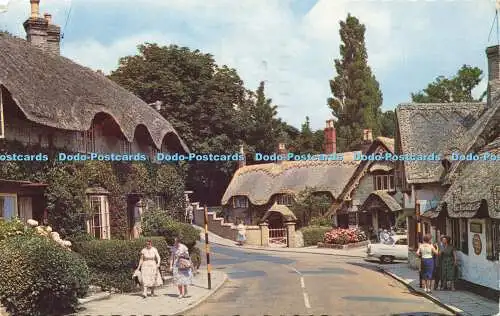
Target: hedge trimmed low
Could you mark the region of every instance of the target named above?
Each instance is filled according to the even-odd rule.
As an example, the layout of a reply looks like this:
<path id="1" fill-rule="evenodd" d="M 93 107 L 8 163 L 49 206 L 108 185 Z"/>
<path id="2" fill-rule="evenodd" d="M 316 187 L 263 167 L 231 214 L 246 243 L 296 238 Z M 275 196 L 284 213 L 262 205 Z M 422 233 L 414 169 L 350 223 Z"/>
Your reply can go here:
<path id="1" fill-rule="evenodd" d="M 169 256 L 169 247 L 166 241 L 163 237 L 153 237 L 149 238 L 143 238 L 132 240 L 97 240 L 80 242 L 75 244 L 73 249 L 81 254 L 89 267 L 91 274 L 91 284 L 102 287 L 105 291 L 113 288 L 123 292 L 133 292 L 136 287 L 131 277 L 133 272 L 137 267 L 140 257 L 140 252 L 145 246 L 148 239 L 152 240 L 153 246 L 157 248 L 162 260 L 168 260 Z"/>
<path id="2" fill-rule="evenodd" d="M 327 232 L 331 230 L 331 227 L 310 226 L 304 228 L 300 230 L 302 232 L 304 241 L 304 245 L 305 247 L 310 246 L 316 246 L 319 242 L 323 242 L 326 231 Z"/>
<path id="3" fill-rule="evenodd" d="M 10 314 L 14 316 L 59 316 L 74 312 L 78 303 L 78 298 L 84 296 L 88 290 L 89 284 L 89 270 L 83 259 L 78 254 L 63 248 L 54 241 L 42 236 L 19 236 L 5 239 L 0 242 L 0 301 Z"/>

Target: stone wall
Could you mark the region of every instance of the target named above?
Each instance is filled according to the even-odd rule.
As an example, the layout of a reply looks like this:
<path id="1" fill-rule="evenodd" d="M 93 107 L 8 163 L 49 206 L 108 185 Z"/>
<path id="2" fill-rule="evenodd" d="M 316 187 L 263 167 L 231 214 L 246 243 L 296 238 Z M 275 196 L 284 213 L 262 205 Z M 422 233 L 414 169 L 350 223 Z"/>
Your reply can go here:
<path id="1" fill-rule="evenodd" d="M 208 212 L 208 230 L 213 233 L 223 238 L 236 241 L 237 233 L 236 225 L 229 223 L 225 222 L 223 218 L 217 217 L 216 212 Z M 262 231 L 261 227 L 257 226 L 246 226 L 246 231 L 247 239 L 246 244 L 251 245 L 255 245 L 262 246 Z M 205 224 L 204 219 L 204 208 L 200 207 L 198 202 L 193 204 L 195 210 L 194 215 L 194 223 L 203 228 Z"/>

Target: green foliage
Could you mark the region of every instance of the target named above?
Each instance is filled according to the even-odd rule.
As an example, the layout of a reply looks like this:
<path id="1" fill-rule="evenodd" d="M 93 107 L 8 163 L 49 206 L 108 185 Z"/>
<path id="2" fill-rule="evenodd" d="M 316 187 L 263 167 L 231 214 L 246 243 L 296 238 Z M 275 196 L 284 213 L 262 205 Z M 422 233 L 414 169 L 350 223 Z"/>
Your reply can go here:
<path id="1" fill-rule="evenodd" d="M 196 245 L 196 243 L 200 238 L 200 234 L 199 230 L 188 224 L 176 221 L 170 217 L 166 212 L 159 210 L 148 210 L 143 214 L 142 227 L 144 236 L 163 236 L 169 244 L 173 244 L 176 237 L 180 237 L 182 243 L 186 245 L 191 252 Z"/>
<path id="2" fill-rule="evenodd" d="M 385 137 L 394 138 L 395 136 L 395 131 L 396 121 L 395 112 L 393 111 L 386 111 L 381 114 L 380 122 L 381 128 L 381 135 Z"/>
<path id="3" fill-rule="evenodd" d="M 199 248 L 195 247 L 193 247 L 190 252 L 190 257 L 193 264 L 196 268 L 197 270 L 200 266 L 202 262 L 201 252 Z"/>
<path id="4" fill-rule="evenodd" d="M 91 276 L 91 284 L 99 286 L 106 290 L 113 288 L 125 292 L 130 292 L 136 289 L 135 285 L 131 277 L 139 262 L 140 256 L 140 251 L 145 247 L 146 239 L 142 238 L 133 240 L 97 240 L 85 242 L 81 242 L 74 245 L 73 249 L 82 255 L 86 262 L 90 270 Z M 158 249 L 162 261 L 169 259 L 169 247 L 164 238 L 147 238 L 152 240 L 153 246 Z"/>
<path id="5" fill-rule="evenodd" d="M 324 152 L 323 147 L 323 143 L 324 137 L 323 130 L 319 130 L 315 132 L 311 131 L 309 117 L 306 117 L 306 121 L 302 125 L 300 133 L 296 138 L 293 144 L 291 149 L 294 153 L 307 154 L 318 154 Z"/>
<path id="6" fill-rule="evenodd" d="M 472 97 L 472 92 L 479 84 L 483 78 L 483 71 L 477 67 L 473 67 L 468 65 L 463 65 L 458 71 L 456 75 L 450 78 L 443 76 L 437 77 L 434 82 L 428 84 L 426 88 L 419 92 L 410 94 L 413 102 L 424 103 L 439 103 L 462 102 L 467 102 L 482 101 L 482 100 L 486 94 L 486 92 L 477 100 Z"/>
<path id="7" fill-rule="evenodd" d="M 318 216 L 320 217 L 314 217 L 310 220 L 309 224 L 312 226 L 331 227 L 333 223 L 332 220 L 328 218 L 323 216 Z"/>
<path id="8" fill-rule="evenodd" d="M 80 234 L 86 231 L 85 222 L 87 217 L 88 207 L 86 201 L 85 190 L 87 186 L 81 175 L 76 164 L 60 163 L 55 165 L 46 172 L 44 181 L 48 184 L 45 195 L 47 200 L 48 220 L 53 229 L 60 233 L 61 237 L 65 238 L 75 234 Z"/>
<path id="9" fill-rule="evenodd" d="M 65 315 L 74 311 L 77 305 L 77 298 L 85 296 L 89 285 L 89 273 L 88 268 L 83 259 L 74 252 L 64 249 L 48 238 L 36 236 L 20 236 L 6 239 L 0 242 L 0 301 L 13 316 L 52 316 Z"/>
<path id="10" fill-rule="evenodd" d="M 338 151 L 356 150 L 362 141 L 362 129 L 372 129 L 374 137 L 380 134 L 379 118 L 382 96 L 379 85 L 376 79 L 367 63 L 368 56 L 365 44 L 365 26 L 355 17 L 349 14 L 345 22 L 340 21 L 340 35 L 342 43 L 340 47 L 341 59 L 335 59 L 335 68 L 338 75 L 330 83 L 331 91 L 334 96 L 328 99 L 328 104 L 337 120 L 337 145 Z"/>
<path id="11" fill-rule="evenodd" d="M 30 236 L 34 235 L 34 230 L 28 227 L 22 222 L 19 219 L 15 219 L 7 221 L 0 219 L 0 241 L 9 238 L 19 236 Z"/>
<path id="12" fill-rule="evenodd" d="M 321 216 L 325 214 L 331 205 L 331 195 L 328 193 L 318 192 L 318 190 L 307 186 L 304 190 L 299 193 L 290 208 L 297 218 L 299 222 L 299 226 L 303 227 L 309 225 L 311 218 Z"/>
<path id="13" fill-rule="evenodd" d="M 304 241 L 304 245 L 305 247 L 310 246 L 316 246 L 319 242 L 323 242 L 325 233 L 331 230 L 331 226 L 329 227 L 310 226 L 308 227 L 302 228 L 300 231 L 302 232 Z"/>

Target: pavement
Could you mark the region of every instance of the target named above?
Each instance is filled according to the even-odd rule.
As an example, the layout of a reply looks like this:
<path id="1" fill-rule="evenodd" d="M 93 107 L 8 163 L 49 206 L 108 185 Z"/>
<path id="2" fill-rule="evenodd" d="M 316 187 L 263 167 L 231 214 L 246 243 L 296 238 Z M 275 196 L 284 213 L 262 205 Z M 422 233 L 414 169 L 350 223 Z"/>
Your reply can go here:
<path id="1" fill-rule="evenodd" d="M 215 244 L 223 246 L 243 248 L 242 249 L 256 250 L 268 252 L 293 253 L 302 253 L 324 255 L 342 256 L 346 257 L 361 258 L 366 258 L 366 247 L 344 249 L 319 248 L 316 246 L 296 248 L 276 247 L 272 247 L 254 246 L 248 245 L 238 246 L 236 242 L 232 240 L 226 239 L 210 232 L 208 232 L 209 244 Z M 201 230 L 200 236 L 202 241 L 206 240 L 205 239 L 205 234 L 203 228 L 198 226 L 194 226 Z"/>
<path id="2" fill-rule="evenodd" d="M 156 291 L 157 296 L 145 298 L 141 297 L 141 292 L 128 294 L 113 294 L 106 299 L 97 300 L 88 302 L 82 305 L 82 309 L 77 313 L 72 315 L 84 316 L 83 315 L 95 316 L 100 315 L 133 315 L 137 316 L 142 315 L 152 315 L 156 316 L 165 315 L 174 315 L 183 314 L 194 308 L 212 295 L 223 286 L 227 279 L 227 275 L 222 271 L 211 271 L 211 290 L 208 289 L 208 277 L 207 270 L 200 269 L 198 274 L 193 279 L 193 285 L 188 287 L 188 298 L 178 298 L 178 291 L 176 286 L 170 282 L 160 289 Z"/>
<path id="3" fill-rule="evenodd" d="M 431 293 L 425 293 L 419 286 L 418 273 L 414 270 L 408 268 L 407 264 L 381 265 L 382 270 L 399 281 L 405 284 L 411 289 L 416 292 L 439 304 L 458 315 L 474 316 L 493 315 L 500 315 L 500 303 L 483 297 L 467 291 L 434 291 Z"/>

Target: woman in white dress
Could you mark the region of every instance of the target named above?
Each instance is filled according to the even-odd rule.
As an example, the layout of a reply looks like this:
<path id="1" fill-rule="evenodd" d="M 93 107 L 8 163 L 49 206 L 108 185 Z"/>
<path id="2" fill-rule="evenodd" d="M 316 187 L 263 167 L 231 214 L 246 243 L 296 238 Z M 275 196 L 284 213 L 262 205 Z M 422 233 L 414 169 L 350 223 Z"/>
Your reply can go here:
<path id="1" fill-rule="evenodd" d="M 238 231 L 237 235 L 237 239 L 238 245 L 242 246 L 246 240 L 246 228 L 242 221 L 241 220 L 239 224 L 237 227 L 237 231 Z"/>
<path id="2" fill-rule="evenodd" d="M 193 273 L 192 271 L 193 267 L 187 246 L 181 243 L 179 238 L 175 238 L 174 245 L 171 250 L 170 266 L 170 270 L 173 272 L 174 282 L 177 286 L 179 291 L 179 298 L 187 297 L 187 291 L 188 285 L 192 284 Z"/>
<path id="3" fill-rule="evenodd" d="M 163 282 L 160 272 L 160 267 L 161 259 L 157 249 L 152 246 L 152 241 L 148 240 L 145 248 L 141 250 L 140 256 L 140 261 L 137 270 L 141 269 L 141 275 L 143 286 L 143 293 L 142 295 L 145 299 L 147 296 L 148 288 L 151 289 L 151 296 L 155 296 L 155 288 L 161 286 Z"/>

